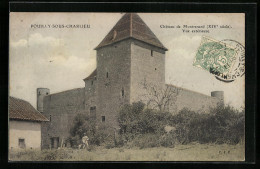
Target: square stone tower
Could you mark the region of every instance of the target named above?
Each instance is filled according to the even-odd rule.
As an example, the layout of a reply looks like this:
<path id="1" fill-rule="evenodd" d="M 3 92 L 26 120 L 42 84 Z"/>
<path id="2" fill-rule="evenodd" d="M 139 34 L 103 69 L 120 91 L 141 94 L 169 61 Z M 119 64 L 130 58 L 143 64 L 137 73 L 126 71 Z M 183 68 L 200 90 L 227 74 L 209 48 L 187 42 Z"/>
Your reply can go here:
<path id="1" fill-rule="evenodd" d="M 155 85 L 159 87 L 164 87 L 165 83 L 165 53 L 167 50 L 150 29 L 138 15 L 133 13 L 127 13 L 121 18 L 101 42 L 95 49 L 97 52 L 97 74 L 96 89 L 97 95 L 96 106 L 97 118 L 98 122 L 104 123 L 113 126 L 117 126 L 117 116 L 121 107 L 125 104 L 129 104 L 141 100 L 144 93 L 144 87 L 146 84 L 151 85 Z"/>

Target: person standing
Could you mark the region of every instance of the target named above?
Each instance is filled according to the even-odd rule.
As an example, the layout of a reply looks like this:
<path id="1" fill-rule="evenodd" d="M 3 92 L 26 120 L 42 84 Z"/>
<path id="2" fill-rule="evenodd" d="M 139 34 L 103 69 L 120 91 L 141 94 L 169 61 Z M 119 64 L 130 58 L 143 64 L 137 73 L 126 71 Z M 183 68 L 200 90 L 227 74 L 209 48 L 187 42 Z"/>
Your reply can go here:
<path id="1" fill-rule="evenodd" d="M 87 148 L 88 149 L 89 148 L 89 144 L 88 143 L 89 139 L 87 135 L 85 134 L 87 133 L 84 133 L 82 138 L 83 148 L 83 149 Z"/>

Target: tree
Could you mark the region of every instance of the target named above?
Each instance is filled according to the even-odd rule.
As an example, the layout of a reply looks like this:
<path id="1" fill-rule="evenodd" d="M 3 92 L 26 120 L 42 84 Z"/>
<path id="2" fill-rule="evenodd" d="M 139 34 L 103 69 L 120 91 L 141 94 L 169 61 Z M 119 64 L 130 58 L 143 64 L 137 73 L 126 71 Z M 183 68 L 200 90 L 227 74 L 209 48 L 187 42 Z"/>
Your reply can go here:
<path id="1" fill-rule="evenodd" d="M 156 85 L 144 83 L 145 94 L 143 95 L 144 101 L 147 106 L 148 107 L 159 110 L 161 112 L 169 111 L 169 109 L 170 107 L 175 105 L 176 103 L 177 97 L 179 94 L 181 90 L 181 88 L 176 87 L 172 85 L 164 85 L 163 87 L 159 85 Z"/>
<path id="2" fill-rule="evenodd" d="M 93 141 L 96 133 L 96 122 L 94 118 L 89 115 L 86 115 L 86 113 L 77 113 L 73 120 L 73 123 L 70 129 L 70 139 L 69 137 L 70 142 L 73 147 L 78 146 L 81 142 L 81 138 L 83 137 L 84 133 L 87 133 L 87 135 L 90 139 L 91 143 Z"/>

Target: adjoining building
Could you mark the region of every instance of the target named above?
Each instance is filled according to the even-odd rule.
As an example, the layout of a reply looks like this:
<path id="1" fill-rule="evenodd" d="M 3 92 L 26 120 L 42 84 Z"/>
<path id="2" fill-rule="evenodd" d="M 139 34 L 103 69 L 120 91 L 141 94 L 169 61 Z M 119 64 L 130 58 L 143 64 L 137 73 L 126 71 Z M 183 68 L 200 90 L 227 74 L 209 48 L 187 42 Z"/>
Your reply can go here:
<path id="1" fill-rule="evenodd" d="M 41 123 L 46 122 L 49 120 L 45 117 L 30 104 L 29 102 L 16 98 L 10 96 L 9 99 L 9 149 L 41 149 Z"/>
<path id="2" fill-rule="evenodd" d="M 202 112 L 208 111 L 210 107 L 214 107 L 220 103 L 224 103 L 224 93 L 221 91 L 216 91 L 210 96 L 177 87 L 173 85 L 165 84 L 165 54 L 168 49 L 163 45 L 151 30 L 137 14 L 133 13 L 126 13 L 115 25 L 95 49 L 97 53 L 96 57 L 97 63 L 97 67 L 88 77 L 84 79 L 85 87 L 66 91 L 54 94 L 50 94 L 50 90 L 46 88 L 41 88 L 37 89 L 37 106 L 39 111 L 49 118 L 50 122 L 44 125 L 42 135 L 44 148 L 55 148 L 63 144 L 64 140 L 69 136 L 69 130 L 72 124 L 74 116 L 78 113 L 82 112 L 90 115 L 96 117 L 97 122 L 112 127 L 118 127 L 117 116 L 120 109 L 123 105 L 139 101 L 146 101 L 149 88 L 153 88 L 155 93 L 166 89 L 179 90 L 175 98 L 167 106 L 167 111 L 175 113 L 185 107 L 191 110 Z"/>

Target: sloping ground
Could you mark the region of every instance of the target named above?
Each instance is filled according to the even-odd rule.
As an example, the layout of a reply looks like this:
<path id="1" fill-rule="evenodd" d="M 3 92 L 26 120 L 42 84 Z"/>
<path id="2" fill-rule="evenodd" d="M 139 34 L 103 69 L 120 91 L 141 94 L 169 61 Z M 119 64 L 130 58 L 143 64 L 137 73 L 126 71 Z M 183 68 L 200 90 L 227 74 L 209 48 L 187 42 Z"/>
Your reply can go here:
<path id="1" fill-rule="evenodd" d="M 34 151 L 30 150 L 30 151 L 17 152 L 11 151 L 8 158 L 12 161 L 243 161 L 244 159 L 245 150 L 244 145 L 239 144 L 237 145 L 230 145 L 224 144 L 220 145 L 212 144 L 201 144 L 193 143 L 195 144 L 183 145 L 178 145 L 173 148 L 166 148 L 160 147 L 144 149 L 132 148 L 133 149 L 119 148 L 107 149 L 100 147 L 93 148 L 89 151 L 85 150 L 69 149 L 52 150 Z"/>

